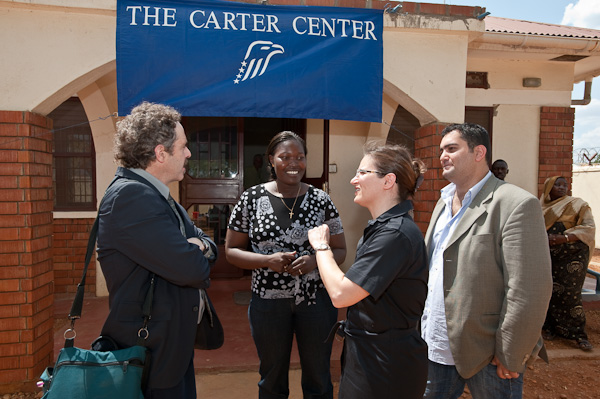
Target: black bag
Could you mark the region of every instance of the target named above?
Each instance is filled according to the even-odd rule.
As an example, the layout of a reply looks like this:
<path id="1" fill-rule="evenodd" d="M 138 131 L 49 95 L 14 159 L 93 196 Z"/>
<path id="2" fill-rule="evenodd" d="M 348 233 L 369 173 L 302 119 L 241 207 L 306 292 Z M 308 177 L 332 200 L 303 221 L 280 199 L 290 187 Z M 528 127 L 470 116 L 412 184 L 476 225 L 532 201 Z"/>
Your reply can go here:
<path id="1" fill-rule="evenodd" d="M 205 305 L 203 315 L 200 323 L 198 323 L 195 340 L 195 349 L 206 350 L 212 350 L 220 348 L 224 342 L 224 335 L 223 328 L 212 303 L 205 289 L 201 290 Z"/>
<path id="2" fill-rule="evenodd" d="M 47 368 L 41 376 L 42 387 L 44 392 L 43 399 L 62 399 L 67 398 L 90 399 L 143 399 L 149 371 L 150 359 L 150 351 L 143 345 L 148 336 L 147 322 L 150 318 L 155 282 L 155 276 L 153 274 L 143 307 L 143 325 L 139 331 L 137 345 L 127 348 L 118 349 L 115 341 L 108 337 L 101 336 L 92 343 L 92 350 L 78 348 L 73 345 L 76 334 L 74 327 L 75 321 L 81 317 L 83 302 L 86 275 L 96 241 L 98 226 L 98 218 L 96 218 L 89 237 L 82 279 L 78 286 L 69 316 L 71 323 L 70 327 L 65 332 L 65 344 L 59 354 L 54 367 Z"/>

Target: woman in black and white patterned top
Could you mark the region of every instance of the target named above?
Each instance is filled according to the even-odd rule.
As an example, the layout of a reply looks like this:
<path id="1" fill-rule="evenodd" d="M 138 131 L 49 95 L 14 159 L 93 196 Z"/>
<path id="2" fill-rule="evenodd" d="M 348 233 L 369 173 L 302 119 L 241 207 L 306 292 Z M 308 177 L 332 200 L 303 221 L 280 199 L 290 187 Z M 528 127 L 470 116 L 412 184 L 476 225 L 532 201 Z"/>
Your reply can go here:
<path id="1" fill-rule="evenodd" d="M 302 385 L 304 397 L 333 398 L 333 393 L 330 372 L 331 343 L 325 343 L 328 333 L 337 320 L 337 313 L 322 283 L 316 263 L 314 250 L 308 240 L 308 230 L 324 223 L 328 225 L 332 235 L 330 246 L 338 263 L 343 263 L 346 253 L 345 239 L 339 214 L 328 194 L 321 190 L 301 182 L 306 168 L 306 146 L 304 140 L 292 132 L 284 131 L 273 137 L 267 149 L 273 180 L 250 188 L 244 192 L 231 214 L 228 227 L 225 249 L 228 262 L 240 268 L 252 270 L 252 298 L 249 308 L 250 325 L 260 360 L 259 398 L 284 397 L 289 396 L 288 375 L 293 336 L 296 335 L 303 374 Z"/>

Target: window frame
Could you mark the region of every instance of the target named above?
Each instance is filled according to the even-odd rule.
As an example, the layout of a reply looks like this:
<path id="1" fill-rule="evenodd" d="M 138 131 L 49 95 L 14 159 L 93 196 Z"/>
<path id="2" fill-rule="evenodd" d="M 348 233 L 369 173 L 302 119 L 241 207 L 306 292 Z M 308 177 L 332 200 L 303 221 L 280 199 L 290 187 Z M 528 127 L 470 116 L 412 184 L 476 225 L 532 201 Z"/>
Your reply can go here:
<path id="1" fill-rule="evenodd" d="M 47 116 L 53 119 L 54 125 L 52 147 L 52 156 L 53 192 L 54 196 L 53 201 L 53 211 L 59 211 L 73 212 L 82 211 L 97 211 L 96 179 L 96 161 L 94 139 L 88 119 L 82 104 L 78 97 L 71 97 L 64 102 Z M 69 177 L 69 173 L 60 166 L 61 162 L 57 162 L 57 160 L 67 160 L 77 158 L 90 159 L 90 168 L 72 168 L 90 174 L 91 178 L 90 189 L 91 192 L 90 201 L 83 202 L 79 202 L 75 200 L 74 190 L 66 200 L 63 200 L 63 196 L 58 195 L 57 186 L 62 188 L 66 185 L 75 183 L 68 183 Z M 62 134 L 69 130 L 69 135 L 88 135 L 90 141 L 89 152 L 81 152 L 57 151 L 56 146 L 57 134 Z M 66 112 L 74 116 L 61 121 L 61 116 Z"/>

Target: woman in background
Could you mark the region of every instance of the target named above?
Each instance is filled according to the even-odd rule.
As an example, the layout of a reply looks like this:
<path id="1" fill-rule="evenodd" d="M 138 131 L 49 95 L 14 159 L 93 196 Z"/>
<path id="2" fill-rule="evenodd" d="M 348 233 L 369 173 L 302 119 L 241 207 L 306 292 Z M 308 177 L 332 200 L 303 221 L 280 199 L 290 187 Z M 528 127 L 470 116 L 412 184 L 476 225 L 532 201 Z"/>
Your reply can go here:
<path id="1" fill-rule="evenodd" d="M 416 327 L 423 312 L 427 293 L 428 265 L 423 235 L 410 216 L 413 207 L 411 200 L 423 178 L 425 170 L 423 163 L 414 159 L 405 147 L 393 145 L 379 146 L 370 144 L 366 147 L 357 172 L 351 183 L 355 188 L 354 202 L 368 209 L 372 217 L 359 242 L 354 263 L 345 274 L 339 267 L 333 252 L 329 248 L 330 241 L 329 226 L 323 225 L 309 231 L 309 241 L 317 252 L 317 265 L 335 307 L 348 307 L 347 320 L 341 323 L 337 333 L 345 337 L 342 359 L 342 373 L 339 391 L 339 399 L 374 399 L 397 398 L 413 399 L 422 398 L 425 390 L 428 370 L 427 347 Z"/>
<path id="2" fill-rule="evenodd" d="M 552 265 L 553 287 L 552 295 L 543 330 L 544 339 L 551 340 L 557 335 L 569 339 L 575 340 L 579 348 L 585 351 L 593 350 L 593 345 L 589 342 L 585 329 L 586 320 L 582 302 L 581 293 L 590 259 L 595 247 L 595 226 L 591 210 L 588 204 L 580 198 L 568 196 L 568 182 L 563 176 L 554 176 L 546 180 L 543 193 L 540 199 L 544 215 L 548 236 Z"/>
<path id="3" fill-rule="evenodd" d="M 328 194 L 321 190 L 301 182 L 306 170 L 306 146 L 304 140 L 293 132 L 285 131 L 274 136 L 266 149 L 273 180 L 250 188 L 243 193 L 231 215 L 226 238 L 225 251 L 228 262 L 238 267 L 252 270 L 252 297 L 248 311 L 251 330 L 260 360 L 259 398 L 287 398 L 289 394 L 288 376 L 293 338 L 295 333 L 302 370 L 302 387 L 305 398 L 334 398 L 330 372 L 331 342 L 325 343 L 329 331 L 337 319 L 337 312 L 325 290 L 316 263 L 314 251 L 308 241 L 308 229 L 326 223 L 331 231 L 331 246 L 336 262 L 343 262 L 346 254 L 345 240 L 339 214 Z"/>

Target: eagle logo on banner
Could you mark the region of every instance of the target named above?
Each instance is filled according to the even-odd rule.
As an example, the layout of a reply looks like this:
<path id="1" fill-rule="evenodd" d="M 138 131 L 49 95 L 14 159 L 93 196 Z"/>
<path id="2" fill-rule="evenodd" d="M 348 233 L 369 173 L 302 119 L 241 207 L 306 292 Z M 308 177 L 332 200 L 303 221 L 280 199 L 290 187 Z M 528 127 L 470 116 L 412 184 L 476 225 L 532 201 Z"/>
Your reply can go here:
<path id="1" fill-rule="evenodd" d="M 252 79 L 257 76 L 261 76 L 266 71 L 272 57 L 277 54 L 283 54 L 284 50 L 283 46 L 274 43 L 270 41 L 254 41 L 249 45 L 243 60 L 234 81 L 235 84 L 239 84 L 240 81 L 244 81 L 248 79 Z"/>

